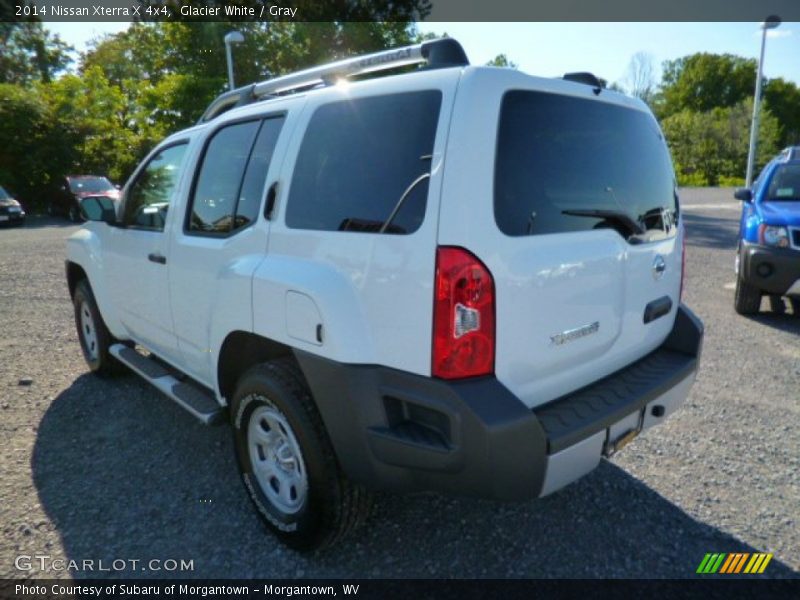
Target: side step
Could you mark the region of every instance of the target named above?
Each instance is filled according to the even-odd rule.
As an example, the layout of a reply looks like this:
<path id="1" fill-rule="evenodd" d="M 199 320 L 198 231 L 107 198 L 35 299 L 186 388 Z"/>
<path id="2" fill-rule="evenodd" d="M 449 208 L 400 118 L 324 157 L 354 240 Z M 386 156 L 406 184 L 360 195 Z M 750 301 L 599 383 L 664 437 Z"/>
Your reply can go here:
<path id="1" fill-rule="evenodd" d="M 213 425 L 222 421 L 222 410 L 211 392 L 198 385 L 180 381 L 170 374 L 168 370 L 158 362 L 144 356 L 132 348 L 121 344 L 114 344 L 109 349 L 110 354 L 131 369 L 206 425 Z"/>

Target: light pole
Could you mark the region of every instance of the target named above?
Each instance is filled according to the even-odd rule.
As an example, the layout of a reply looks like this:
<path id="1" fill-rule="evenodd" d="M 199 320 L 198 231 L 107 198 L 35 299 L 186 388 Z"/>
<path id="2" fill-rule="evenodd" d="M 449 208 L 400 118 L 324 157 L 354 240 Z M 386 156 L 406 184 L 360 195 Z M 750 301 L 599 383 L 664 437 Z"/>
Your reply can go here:
<path id="1" fill-rule="evenodd" d="M 777 16 L 771 14 L 761 25 L 762 35 L 760 55 L 757 68 L 757 74 L 754 101 L 753 113 L 747 165 L 745 186 L 749 188 L 752 184 L 754 166 L 755 160 L 759 122 L 759 115 L 762 85 L 762 75 L 765 47 L 765 43 L 768 30 L 777 28 L 781 23 L 781 19 Z"/>
<path id="2" fill-rule="evenodd" d="M 225 35 L 224 40 L 226 51 L 227 67 L 228 71 L 229 89 L 234 90 L 234 85 L 233 62 L 231 45 L 241 43 L 244 41 L 244 37 L 239 31 L 231 31 Z"/>

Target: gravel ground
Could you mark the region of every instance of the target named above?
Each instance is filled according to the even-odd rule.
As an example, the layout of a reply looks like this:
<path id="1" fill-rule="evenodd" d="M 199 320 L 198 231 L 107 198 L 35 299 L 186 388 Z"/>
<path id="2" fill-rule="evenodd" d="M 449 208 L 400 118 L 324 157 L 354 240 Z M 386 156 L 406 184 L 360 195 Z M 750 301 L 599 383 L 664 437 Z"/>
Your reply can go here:
<path id="1" fill-rule="evenodd" d="M 797 577 L 800 566 L 800 406 L 800 317 L 766 313 L 750 320 L 732 312 L 733 257 L 737 213 L 729 191 L 687 190 L 683 194 L 689 235 L 685 300 L 705 321 L 707 333 L 701 371 L 686 406 L 664 425 L 643 435 L 585 479 L 544 500 L 513 504 L 432 495 L 379 496 L 375 515 L 364 529 L 333 550 L 308 556 L 284 549 L 265 533 L 238 480 L 228 428 L 206 428 L 132 375 L 107 382 L 88 375 L 79 350 L 63 273 L 64 238 L 76 228 L 54 220 L 32 219 L 24 229 L 0 230 L 0 309 L 3 330 L 0 347 L 0 578 L 123 576 L 162 577 L 691 577 L 705 552 L 775 552 L 766 576 Z M 54 559 L 143 561 L 120 572 L 19 570 L 13 565 L 19 555 L 47 555 Z M 177 573 L 147 569 L 150 559 L 193 561 L 194 570 Z"/>

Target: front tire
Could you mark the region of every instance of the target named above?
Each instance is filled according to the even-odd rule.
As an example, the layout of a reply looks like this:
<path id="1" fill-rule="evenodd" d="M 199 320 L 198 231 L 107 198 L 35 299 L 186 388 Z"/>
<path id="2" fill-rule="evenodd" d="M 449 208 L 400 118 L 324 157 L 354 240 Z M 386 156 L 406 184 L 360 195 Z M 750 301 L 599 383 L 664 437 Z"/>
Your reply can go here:
<path id="1" fill-rule="evenodd" d="M 734 302 L 734 307 L 737 313 L 743 315 L 754 315 L 758 313 L 760 308 L 762 294 L 760 289 L 744 281 L 742 277 L 742 263 L 740 251 L 737 249 L 736 271 L 737 275 Z"/>
<path id="2" fill-rule="evenodd" d="M 287 545 L 299 550 L 312 550 L 331 545 L 360 524 L 368 514 L 371 501 L 365 489 L 350 482 L 341 470 L 326 431 L 301 372 L 291 360 L 280 359 L 252 367 L 241 377 L 231 404 L 236 458 L 245 488 L 268 529 Z"/>
<path id="3" fill-rule="evenodd" d="M 102 377 L 117 375 L 122 369 L 120 364 L 109 352 L 109 347 L 116 341 L 109 332 L 101 316 L 91 289 L 87 280 L 83 279 L 76 286 L 73 296 L 73 301 L 76 327 L 82 351 L 86 362 L 92 372 Z"/>

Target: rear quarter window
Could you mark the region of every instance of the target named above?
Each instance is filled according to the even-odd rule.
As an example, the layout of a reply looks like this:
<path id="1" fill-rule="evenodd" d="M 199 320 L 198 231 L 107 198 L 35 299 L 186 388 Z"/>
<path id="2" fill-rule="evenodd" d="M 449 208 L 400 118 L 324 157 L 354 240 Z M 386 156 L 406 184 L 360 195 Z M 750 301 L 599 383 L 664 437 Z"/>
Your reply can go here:
<path id="1" fill-rule="evenodd" d="M 289 228 L 336 231 L 378 232 L 390 216 L 395 213 L 385 233 L 408 234 L 418 229 L 424 218 L 429 181 L 423 178 L 408 193 L 401 204 L 401 199 L 411 184 L 430 170 L 433 149 L 442 96 L 440 91 L 430 90 L 339 101 L 320 106 L 310 119 L 295 165 L 287 208 L 286 223 Z"/>
<path id="2" fill-rule="evenodd" d="M 494 210 L 497 227 L 508 236 L 519 236 L 582 231 L 601 228 L 613 228 L 625 234 L 619 220 L 573 214 L 598 210 L 623 213 L 640 225 L 643 231 L 670 232 L 677 220 L 677 206 L 674 173 L 664 139 L 654 119 L 644 112 L 595 99 L 578 98 L 550 93 L 514 90 L 506 93 L 502 101 L 497 142 L 494 190 Z"/>

